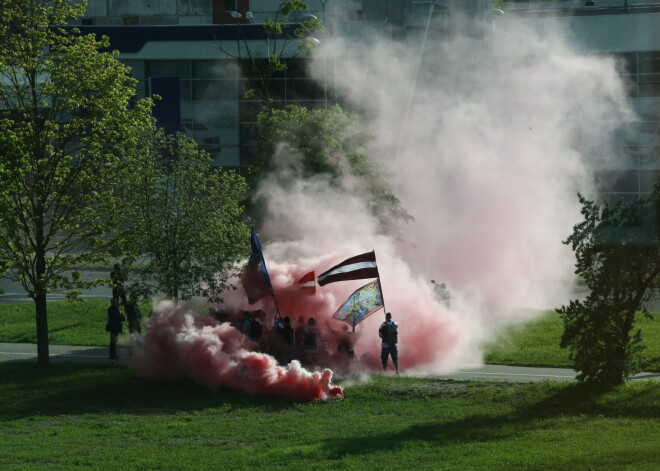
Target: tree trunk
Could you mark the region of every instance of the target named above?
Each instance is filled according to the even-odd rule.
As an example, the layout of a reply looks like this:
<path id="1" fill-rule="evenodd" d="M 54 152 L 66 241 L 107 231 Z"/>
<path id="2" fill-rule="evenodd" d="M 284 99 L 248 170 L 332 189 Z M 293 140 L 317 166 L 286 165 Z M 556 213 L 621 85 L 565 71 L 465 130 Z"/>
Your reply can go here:
<path id="1" fill-rule="evenodd" d="M 44 290 L 39 290 L 34 299 L 36 312 L 37 351 L 38 357 L 38 364 L 43 365 L 49 365 L 49 348 L 48 333 L 47 310 L 46 294 Z"/>
<path id="2" fill-rule="evenodd" d="M 36 245 L 35 256 L 35 283 L 34 296 L 36 315 L 37 341 L 37 346 L 38 364 L 45 366 L 49 364 L 49 347 L 48 334 L 47 305 L 46 266 L 46 247 L 44 241 L 44 226 L 43 209 L 38 205 L 35 232 Z"/>

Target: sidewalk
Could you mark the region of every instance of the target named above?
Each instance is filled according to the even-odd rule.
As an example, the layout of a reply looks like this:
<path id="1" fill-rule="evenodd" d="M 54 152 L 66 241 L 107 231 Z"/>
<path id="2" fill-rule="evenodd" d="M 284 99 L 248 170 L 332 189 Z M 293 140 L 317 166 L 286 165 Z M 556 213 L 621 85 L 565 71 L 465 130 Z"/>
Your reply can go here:
<path id="1" fill-rule="evenodd" d="M 575 372 L 571 369 L 559 368 L 526 367 L 499 365 L 485 365 L 479 368 L 437 375 L 438 378 L 462 381 L 483 381 L 524 382 L 555 381 L 575 381 Z M 50 362 L 69 362 L 86 363 L 109 364 L 108 347 L 55 345 L 49 345 Z M 0 361 L 36 361 L 37 355 L 37 348 L 35 344 L 0 343 Z M 660 380 L 660 373 L 650 372 L 642 372 L 634 377 L 632 381 L 653 379 Z M 122 353 L 122 348 L 118 347 L 120 358 Z"/>

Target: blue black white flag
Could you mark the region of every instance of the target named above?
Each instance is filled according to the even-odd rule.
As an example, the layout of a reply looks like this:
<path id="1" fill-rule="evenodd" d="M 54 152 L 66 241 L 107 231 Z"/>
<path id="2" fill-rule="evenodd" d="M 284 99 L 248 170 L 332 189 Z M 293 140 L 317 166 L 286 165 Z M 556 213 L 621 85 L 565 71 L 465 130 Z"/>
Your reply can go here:
<path id="1" fill-rule="evenodd" d="M 376 280 L 362 287 L 355 291 L 341 307 L 337 311 L 333 316 L 335 319 L 346 322 L 354 327 L 375 311 L 383 306 L 383 298 L 379 280 Z"/>
<path id="2" fill-rule="evenodd" d="M 273 295 L 272 286 L 263 255 L 261 244 L 253 227 L 251 233 L 251 243 L 252 253 L 248 262 L 246 271 L 241 280 L 247 296 L 249 304 L 254 304 L 267 294 Z"/>

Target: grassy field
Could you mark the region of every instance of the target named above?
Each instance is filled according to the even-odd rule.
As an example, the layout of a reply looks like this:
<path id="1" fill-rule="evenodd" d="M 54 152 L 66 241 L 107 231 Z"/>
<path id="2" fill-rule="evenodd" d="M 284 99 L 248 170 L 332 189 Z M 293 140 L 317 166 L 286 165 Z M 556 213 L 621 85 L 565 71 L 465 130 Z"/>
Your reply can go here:
<path id="1" fill-rule="evenodd" d="M 495 364 L 530 366 L 540 366 L 571 367 L 567 349 L 562 349 L 559 345 L 563 327 L 560 316 L 553 311 L 548 311 L 536 320 L 529 322 L 522 326 L 509 328 L 499 334 L 496 342 L 487 349 L 485 359 L 486 363 Z M 649 319 L 639 314 L 636 321 L 636 326 L 642 330 L 646 349 L 644 353 L 647 363 L 645 370 L 650 371 L 660 371 L 660 314 L 656 314 L 654 319 Z"/>
<path id="2" fill-rule="evenodd" d="M 610 390 L 590 391 L 577 384 L 548 382 L 527 384 L 467 382 L 375 375 L 368 377 L 338 379 L 334 382 L 344 387 L 346 399 L 312 403 L 267 396 L 254 396 L 228 389 L 212 390 L 188 380 L 171 383 L 144 380 L 120 365 L 52 364 L 42 369 L 32 362 L 0 362 L 0 470 L 207 470 L 515 470 L 656 470 L 660 457 L 660 387 L 658 382 L 635 382 Z M 567 366 L 566 351 L 558 347 L 562 324 L 558 317 L 549 313 L 524 327 L 506 330 L 488 351 L 488 362 L 533 365 Z M 48 308 L 52 343 L 106 346 L 107 334 L 104 330 L 107 306 L 107 302 L 51 303 Z M 32 304 L 0 305 L 0 342 L 34 342 L 34 317 Z M 658 363 L 658 321 L 644 321 L 640 325 L 646 334 L 648 350 Z M 151 306 L 141 305 L 146 318 Z"/>
<path id="3" fill-rule="evenodd" d="M 657 382 L 632 383 L 612 390 L 592 393 L 572 383 L 544 383 L 524 384 L 455 382 L 420 378 L 374 376 L 361 381 L 344 381 L 345 400 L 307 403 L 280 398 L 251 396 L 229 390 L 214 391 L 190 382 L 162 383 L 139 379 L 124 367 L 53 364 L 44 370 L 32 363 L 0 362 L 0 469 L 5 470 L 246 470 L 514 470 L 656 470 L 660 457 L 660 389 Z"/>
<path id="4" fill-rule="evenodd" d="M 83 302 L 56 301 L 48 303 L 49 343 L 54 344 L 73 345 L 108 346 L 108 333 L 104 330 L 107 319 L 107 310 L 110 303 L 106 300 L 87 300 Z M 0 304 L 0 342 L 13 343 L 36 343 L 35 308 L 33 303 L 27 303 Z M 139 303 L 140 310 L 143 315 L 144 324 L 151 309 L 151 302 Z"/>

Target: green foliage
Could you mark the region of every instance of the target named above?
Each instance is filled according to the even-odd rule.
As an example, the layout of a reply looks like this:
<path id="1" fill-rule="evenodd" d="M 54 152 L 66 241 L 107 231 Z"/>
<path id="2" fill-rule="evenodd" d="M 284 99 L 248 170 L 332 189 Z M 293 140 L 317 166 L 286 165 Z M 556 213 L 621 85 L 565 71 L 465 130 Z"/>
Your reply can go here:
<path id="1" fill-rule="evenodd" d="M 324 25 L 311 16 L 303 19 L 293 28 L 291 16 L 309 9 L 307 3 L 300 0 L 286 0 L 281 2 L 274 18 L 266 18 L 263 27 L 266 34 L 266 60 L 261 59 L 261 53 L 252 50 L 246 38 L 238 46 L 238 55 L 222 50 L 227 55 L 241 60 L 244 75 L 252 79 L 250 87 L 245 93 L 245 99 L 258 99 L 262 106 L 269 108 L 273 106 L 271 83 L 274 76 L 284 71 L 286 67 L 283 57 L 289 54 L 288 50 L 295 44 L 296 50 L 291 56 L 301 53 L 307 56 L 313 56 L 318 48 L 318 41 L 310 40 L 310 35 L 323 30 Z"/>
<path id="2" fill-rule="evenodd" d="M 412 219 L 401 206 L 400 202 L 386 182 L 386 175 L 370 162 L 366 153 L 370 136 L 359 129 L 356 114 L 346 112 L 338 106 L 327 109 L 310 110 L 306 108 L 291 105 L 284 109 L 263 110 L 258 117 L 259 140 L 257 150 L 257 158 L 252 175 L 253 188 L 266 175 L 270 174 L 275 168 L 274 155 L 279 144 L 285 144 L 289 153 L 301 155 L 301 178 L 310 178 L 321 175 L 328 179 L 333 187 L 340 191 L 356 191 L 364 200 L 375 216 L 380 220 L 383 231 L 395 231 L 399 225 Z M 355 190 L 348 189 L 347 182 L 349 178 L 357 179 L 359 184 L 351 185 Z"/>
<path id="3" fill-rule="evenodd" d="M 235 268 L 235 264 L 249 254 L 249 229 L 241 218 L 244 209 L 241 203 L 246 191 L 245 179 L 234 173 L 213 166 L 209 153 L 199 150 L 193 140 L 181 134 L 167 135 L 155 128 L 137 144 L 136 152 L 141 154 L 140 167 L 132 169 L 122 188 L 124 224 L 121 231 L 126 256 L 124 260 L 134 283 L 128 290 L 146 296 L 163 293 L 169 298 L 188 299 L 194 296 L 213 296 L 229 288 L 228 281 Z"/>
<path id="4" fill-rule="evenodd" d="M 326 403 L 304 403 L 287 399 L 251 395 L 226 388 L 212 390 L 191 381 L 157 382 L 137 378 L 126 368 L 55 363 L 48 371 L 24 362 L 0 363 L 0 376 L 10 380 L 0 382 L 0 469 L 72 469 L 103 470 L 114 468 L 182 471 L 208 469 L 257 470 L 404 470 L 421 469 L 478 471 L 519 469 L 565 471 L 595 469 L 649 471 L 657 469 L 657 432 L 660 414 L 660 390 L 654 382 L 632 383 L 597 394 L 582 387 L 565 383 L 506 384 L 445 381 L 436 378 L 374 377 L 345 383 L 346 400 Z"/>
<path id="5" fill-rule="evenodd" d="M 613 205 L 605 204 L 601 206 L 580 196 L 584 221 L 575 226 L 573 233 L 564 243 L 570 244 L 576 255 L 576 274 L 583 278 L 591 292 L 585 300 L 574 300 L 557 310 L 561 315 L 565 326 L 560 346 L 568 347 L 574 368 L 580 372 L 578 378 L 588 383 L 619 384 L 643 368 L 642 356 L 643 348 L 641 330 L 634 328 L 637 310 L 648 316 L 644 303 L 650 299 L 658 285 L 660 270 L 660 187 L 656 186 L 651 196 L 645 199 L 640 198 L 628 203 L 621 201 Z"/>
<path id="6" fill-rule="evenodd" d="M 135 80 L 129 77 L 127 68 L 117 60 L 114 53 L 99 51 L 108 45 L 108 39 L 52 27 L 63 24 L 85 12 L 85 2 L 8 0 L 0 5 L 2 47 L 0 51 L 0 188 L 0 251 L 11 264 L 11 270 L 4 275 L 19 282 L 34 300 L 37 313 L 37 335 L 40 340 L 40 361 L 47 362 L 47 344 L 46 293 L 53 291 L 74 291 L 90 284 L 67 274 L 72 268 L 103 262 L 117 250 L 119 239 L 105 236 L 115 225 L 120 204 L 113 190 L 123 167 L 133 168 L 130 156 L 121 153 L 122 142 L 130 140 L 140 126 L 150 121 L 150 101 L 144 101 L 133 108 L 129 106 L 135 94 Z"/>

